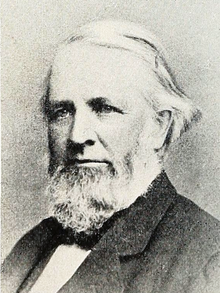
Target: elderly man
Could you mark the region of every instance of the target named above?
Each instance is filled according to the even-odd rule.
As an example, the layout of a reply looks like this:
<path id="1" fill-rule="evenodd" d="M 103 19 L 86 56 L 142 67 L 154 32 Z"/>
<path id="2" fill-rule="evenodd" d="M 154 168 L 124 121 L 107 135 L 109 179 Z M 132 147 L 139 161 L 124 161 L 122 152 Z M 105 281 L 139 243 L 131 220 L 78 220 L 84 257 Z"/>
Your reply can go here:
<path id="1" fill-rule="evenodd" d="M 169 181 L 163 168 L 164 157 L 170 144 L 199 119 L 200 113 L 177 85 L 164 58 L 163 49 L 154 36 L 141 27 L 132 23 L 108 21 L 100 21 L 82 27 L 59 47 L 47 79 L 46 92 L 43 98 L 43 110 L 48 126 L 50 161 L 49 168 L 50 180 L 47 193 L 51 200 L 50 212 L 51 217 L 43 221 L 24 236 L 15 246 L 3 264 L 3 284 L 6 292 L 147 292 L 218 292 L 217 278 L 219 259 L 220 237 L 220 223 L 189 200 L 179 195 Z"/>

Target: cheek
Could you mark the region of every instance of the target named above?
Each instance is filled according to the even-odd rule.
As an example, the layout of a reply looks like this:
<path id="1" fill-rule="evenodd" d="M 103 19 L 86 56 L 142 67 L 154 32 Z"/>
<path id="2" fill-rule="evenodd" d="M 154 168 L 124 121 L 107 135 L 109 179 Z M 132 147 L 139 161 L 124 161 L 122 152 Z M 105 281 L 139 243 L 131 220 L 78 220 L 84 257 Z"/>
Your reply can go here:
<path id="1" fill-rule="evenodd" d="M 128 116 L 124 118 L 119 121 L 113 121 L 104 127 L 102 131 L 102 137 L 106 144 L 106 146 L 114 156 L 119 158 L 124 157 L 129 153 L 136 147 L 143 132 L 145 125 L 146 119 L 144 115 L 140 115 L 139 117 L 134 117 Z"/>
<path id="2" fill-rule="evenodd" d="M 48 130 L 49 132 L 49 136 L 50 146 L 54 155 L 59 158 L 62 157 L 62 158 L 65 156 L 67 140 L 68 139 L 69 127 L 67 126 L 62 128 L 58 126 L 50 125 Z"/>

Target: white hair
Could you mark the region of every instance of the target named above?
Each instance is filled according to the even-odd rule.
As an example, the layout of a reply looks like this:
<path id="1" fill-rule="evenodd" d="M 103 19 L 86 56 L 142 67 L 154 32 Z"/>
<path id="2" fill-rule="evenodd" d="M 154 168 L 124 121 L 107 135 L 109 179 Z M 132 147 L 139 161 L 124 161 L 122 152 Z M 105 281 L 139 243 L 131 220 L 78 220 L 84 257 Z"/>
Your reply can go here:
<path id="1" fill-rule="evenodd" d="M 152 88 L 146 89 L 147 95 L 145 95 L 147 100 L 158 114 L 162 111 L 170 111 L 172 116 L 172 122 L 166 140 L 166 146 L 180 137 L 182 133 L 189 129 L 193 122 L 197 122 L 201 116 L 200 110 L 193 106 L 192 102 L 178 86 L 172 73 L 165 59 L 165 50 L 155 36 L 145 28 L 143 26 L 130 22 L 124 21 L 107 20 L 103 21 L 98 21 L 87 24 L 78 28 L 76 32 L 65 40 L 61 47 L 65 46 L 72 43 L 80 41 L 89 44 L 128 51 L 140 58 L 152 72 L 152 82 L 154 82 Z"/>

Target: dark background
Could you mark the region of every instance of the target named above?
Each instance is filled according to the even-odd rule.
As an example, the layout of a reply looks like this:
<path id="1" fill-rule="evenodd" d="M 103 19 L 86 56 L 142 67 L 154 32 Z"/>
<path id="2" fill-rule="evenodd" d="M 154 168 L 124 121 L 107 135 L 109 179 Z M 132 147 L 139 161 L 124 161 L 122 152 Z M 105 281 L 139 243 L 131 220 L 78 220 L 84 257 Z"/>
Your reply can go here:
<path id="1" fill-rule="evenodd" d="M 88 0 L 64 0 L 60 1 L 52 0 L 4 0 L 2 4 L 2 248 L 2 257 L 6 255 L 20 236 L 47 215 L 47 201 L 43 193 L 46 182 L 47 159 L 45 156 L 47 152 L 46 129 L 41 117 L 39 107 L 39 101 L 42 94 L 42 83 L 53 55 L 56 44 L 64 39 L 73 32 L 76 26 L 95 19 L 113 18 L 131 20 L 145 24 L 161 40 L 168 52 L 168 60 L 177 77 L 179 84 L 192 99 L 203 110 L 203 119 L 200 124 L 183 136 L 181 140 L 170 149 L 170 157 L 166 164 L 167 173 L 179 192 L 193 200 L 220 220 L 219 188 L 220 170 L 220 111 L 220 2 L 216 0 L 130 0 L 124 1 Z"/>

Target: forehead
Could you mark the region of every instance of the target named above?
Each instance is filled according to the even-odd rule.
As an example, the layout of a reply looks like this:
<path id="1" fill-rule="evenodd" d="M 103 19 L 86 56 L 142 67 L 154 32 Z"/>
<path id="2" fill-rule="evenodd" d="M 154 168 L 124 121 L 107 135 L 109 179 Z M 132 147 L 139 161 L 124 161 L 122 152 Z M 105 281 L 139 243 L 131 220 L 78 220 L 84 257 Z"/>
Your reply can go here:
<path id="1" fill-rule="evenodd" d="M 60 50 L 55 58 L 53 66 L 53 73 L 51 79 L 51 84 L 52 92 L 58 97 L 64 98 L 68 94 L 86 97 L 91 94 L 96 96 L 103 95 L 119 95 L 130 96 L 135 93 L 139 94 L 144 91 L 149 84 L 151 78 L 151 73 L 142 59 L 139 58 L 130 52 L 122 49 L 108 48 L 95 45 L 85 44 L 81 42 L 77 42 L 66 46 Z"/>

